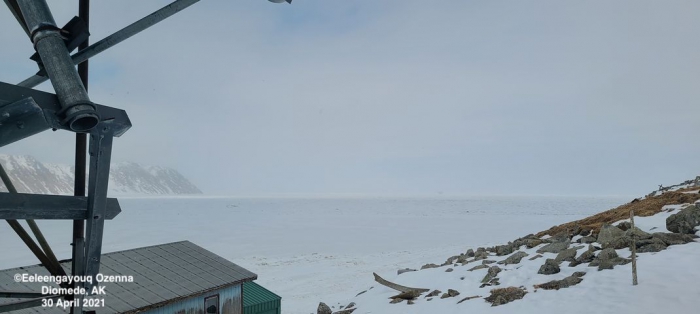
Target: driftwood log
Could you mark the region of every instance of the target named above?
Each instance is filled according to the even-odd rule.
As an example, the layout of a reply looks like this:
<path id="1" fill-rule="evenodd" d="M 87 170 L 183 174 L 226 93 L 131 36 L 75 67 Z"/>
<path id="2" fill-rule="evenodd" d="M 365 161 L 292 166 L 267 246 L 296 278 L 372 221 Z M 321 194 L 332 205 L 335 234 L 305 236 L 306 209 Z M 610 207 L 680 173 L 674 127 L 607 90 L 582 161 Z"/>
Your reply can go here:
<path id="1" fill-rule="evenodd" d="M 422 293 L 427 292 L 431 289 L 416 288 L 413 288 L 404 286 L 394 283 L 391 282 L 384 279 L 374 272 L 373 274 L 376 282 L 390 288 L 401 292 L 405 292 L 416 291 Z"/>

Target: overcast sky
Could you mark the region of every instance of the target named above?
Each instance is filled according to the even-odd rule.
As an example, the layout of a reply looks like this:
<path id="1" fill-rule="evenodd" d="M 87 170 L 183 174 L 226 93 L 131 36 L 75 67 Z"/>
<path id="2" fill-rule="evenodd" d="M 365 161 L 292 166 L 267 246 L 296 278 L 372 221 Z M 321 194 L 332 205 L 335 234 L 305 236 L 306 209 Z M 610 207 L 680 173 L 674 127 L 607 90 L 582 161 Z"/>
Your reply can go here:
<path id="1" fill-rule="evenodd" d="M 114 160 L 175 167 L 208 194 L 318 194 L 331 193 L 425 195 L 545 194 L 572 195 L 643 195 L 661 184 L 672 184 L 699 175 L 700 95 L 700 1 L 462 1 L 295 0 L 293 4 L 274 4 L 264 0 L 226 1 L 205 0 L 90 60 L 90 96 L 95 103 L 126 109 L 135 126 L 115 142 Z M 28 58 L 33 52 L 31 44 L 5 7 L 0 8 L 0 81 L 16 83 L 36 72 L 36 66 Z M 165 5 L 170 1 L 92 1 L 92 43 Z M 1 153 L 33 155 L 42 161 L 72 163 L 73 134 L 50 131 L 0 149 Z M 58 24 L 63 25 L 77 12 L 77 1 L 49 1 Z M 52 91 L 47 82 L 38 88 Z"/>

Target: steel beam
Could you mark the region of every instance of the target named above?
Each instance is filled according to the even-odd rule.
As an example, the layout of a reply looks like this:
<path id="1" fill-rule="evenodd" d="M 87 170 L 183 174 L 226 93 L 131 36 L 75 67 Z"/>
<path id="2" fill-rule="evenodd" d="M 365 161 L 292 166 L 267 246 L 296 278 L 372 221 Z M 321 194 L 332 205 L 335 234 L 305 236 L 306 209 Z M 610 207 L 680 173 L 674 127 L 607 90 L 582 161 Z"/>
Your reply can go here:
<path id="1" fill-rule="evenodd" d="M 45 294 L 43 294 L 39 292 L 28 292 L 6 291 L 0 291 L 0 298 L 40 298 Z"/>
<path id="2" fill-rule="evenodd" d="M 77 65 L 121 42 L 142 31 L 156 24 L 199 1 L 200 0 L 176 0 L 170 4 L 110 35 L 71 56 L 73 64 Z M 45 71 L 41 71 L 33 76 L 19 83 L 18 86 L 29 87 L 34 87 L 44 82 L 48 79 Z"/>
<path id="3" fill-rule="evenodd" d="M 63 297 L 59 295 L 47 295 L 39 298 L 35 298 L 8 303 L 0 304 L 0 313 L 19 310 L 24 309 L 36 307 L 41 307 L 43 300 L 50 299 L 54 300 Z"/>
<path id="4" fill-rule="evenodd" d="M 113 136 L 111 127 L 109 123 L 100 123 L 89 136 L 90 143 L 89 148 L 90 162 L 89 169 L 88 192 L 88 219 L 86 219 L 85 266 L 85 276 L 95 276 L 99 273 L 104 225 L 105 213 L 109 179 L 109 173 L 112 149 Z M 85 288 L 89 291 L 97 284 L 94 280 L 93 284 L 87 283 Z"/>
<path id="5" fill-rule="evenodd" d="M 80 197 L 84 197 L 86 188 L 87 141 L 86 134 L 82 133 L 76 133 L 75 139 L 74 186 L 74 195 Z M 85 220 L 73 220 L 73 231 L 71 272 L 73 276 L 84 276 L 85 230 Z M 90 6 L 90 0 L 79 0 L 78 17 L 83 21 L 88 37 L 78 46 L 79 52 L 87 48 L 89 44 Z M 89 62 L 87 61 L 78 65 L 78 73 L 87 92 L 89 89 Z M 72 296 L 74 301 L 70 310 L 70 314 L 82 314 L 83 310 L 82 303 L 82 296 L 76 294 Z M 73 282 L 71 288 L 76 288 L 78 284 Z"/>
<path id="6" fill-rule="evenodd" d="M 12 219 L 16 220 L 29 219 L 42 219 L 65 220 L 87 219 L 93 216 L 88 216 L 88 197 L 53 195 L 25 194 L 21 193 L 16 194 L 0 192 L 0 219 Z M 110 220 L 117 216 L 121 211 L 117 198 L 106 198 L 105 203 L 106 207 L 104 213 L 104 219 Z"/>
<path id="7" fill-rule="evenodd" d="M 61 117 L 57 114 L 62 110 L 57 95 L 11 84 L 0 82 L 0 122 L 7 119 L 12 121 L 12 124 L 4 123 L 0 125 L 0 147 L 45 130 L 52 129 L 61 129 L 73 131 L 61 123 Z M 125 111 L 120 109 L 94 104 L 97 112 L 105 123 L 109 121 L 115 137 L 122 136 L 131 126 L 131 122 Z M 47 124 L 42 125 L 40 112 L 42 111 Z M 26 98 L 31 98 L 32 102 Z M 22 123 L 21 128 L 18 123 Z"/>
<path id="8" fill-rule="evenodd" d="M 100 119 L 83 85 L 72 61 L 60 31 L 56 24 L 45 0 L 18 0 L 18 4 L 25 20 L 34 46 L 40 57 L 45 70 L 58 97 L 62 109 L 58 112 L 62 117 L 61 124 L 76 132 L 86 132 L 92 129 L 99 123 Z"/>

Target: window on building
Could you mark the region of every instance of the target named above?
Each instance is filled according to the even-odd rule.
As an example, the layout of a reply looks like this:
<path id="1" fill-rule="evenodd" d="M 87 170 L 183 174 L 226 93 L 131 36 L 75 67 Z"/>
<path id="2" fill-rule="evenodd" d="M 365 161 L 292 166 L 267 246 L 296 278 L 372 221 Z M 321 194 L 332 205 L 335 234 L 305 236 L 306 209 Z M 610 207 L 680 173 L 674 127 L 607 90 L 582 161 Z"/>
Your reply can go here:
<path id="1" fill-rule="evenodd" d="M 219 314 L 219 295 L 216 295 L 205 298 L 204 303 L 205 307 L 204 307 L 207 314 Z"/>

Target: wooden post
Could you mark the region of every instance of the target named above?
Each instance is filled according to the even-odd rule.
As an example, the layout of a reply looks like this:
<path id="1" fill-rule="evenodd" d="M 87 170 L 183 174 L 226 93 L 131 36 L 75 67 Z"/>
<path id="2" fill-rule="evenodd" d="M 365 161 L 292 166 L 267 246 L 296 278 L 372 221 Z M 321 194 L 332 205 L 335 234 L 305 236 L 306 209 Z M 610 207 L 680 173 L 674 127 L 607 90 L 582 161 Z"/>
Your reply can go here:
<path id="1" fill-rule="evenodd" d="M 634 215 L 634 211 L 632 208 L 630 211 L 631 228 L 632 232 L 632 242 L 630 248 L 631 246 L 632 254 L 632 273 L 633 285 L 637 285 L 638 283 L 637 277 L 636 252 L 636 237 L 635 232 Z"/>

